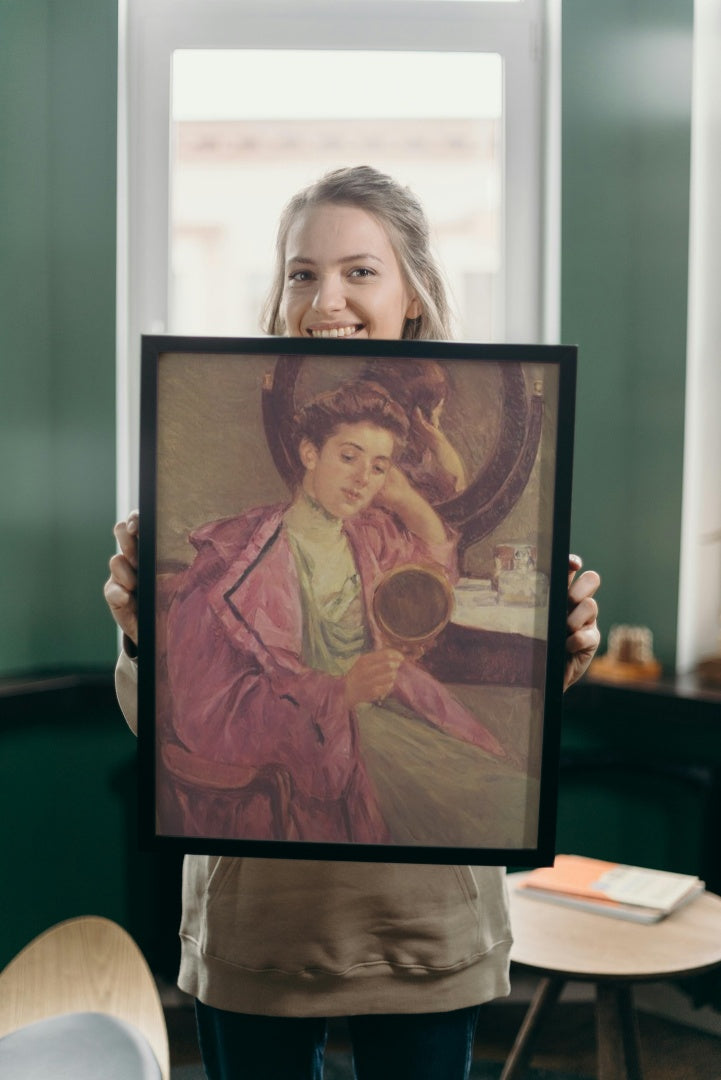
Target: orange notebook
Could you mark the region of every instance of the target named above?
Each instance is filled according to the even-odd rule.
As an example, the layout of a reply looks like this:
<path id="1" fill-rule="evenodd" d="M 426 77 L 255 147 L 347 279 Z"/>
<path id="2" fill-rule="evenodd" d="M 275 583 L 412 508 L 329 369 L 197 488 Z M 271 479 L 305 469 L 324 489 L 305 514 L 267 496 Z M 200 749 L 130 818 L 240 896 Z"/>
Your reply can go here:
<path id="1" fill-rule="evenodd" d="M 645 922 L 657 921 L 704 891 L 704 884 L 696 876 L 673 873 L 572 855 L 557 855 L 553 867 L 544 867 L 531 871 L 518 886 L 527 896 L 582 909 Z"/>

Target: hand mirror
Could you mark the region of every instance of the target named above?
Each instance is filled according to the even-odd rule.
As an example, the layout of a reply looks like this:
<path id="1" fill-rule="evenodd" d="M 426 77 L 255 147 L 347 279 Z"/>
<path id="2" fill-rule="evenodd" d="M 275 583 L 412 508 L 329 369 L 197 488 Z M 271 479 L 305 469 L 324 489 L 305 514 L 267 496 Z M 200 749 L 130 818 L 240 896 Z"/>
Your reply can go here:
<path id="1" fill-rule="evenodd" d="M 376 586 L 373 598 L 373 613 L 378 626 L 387 644 L 413 658 L 418 658 L 429 648 L 450 619 L 453 611 L 454 598 L 452 589 L 446 577 L 440 571 L 420 565 L 407 564 L 396 567 L 384 575 Z"/>

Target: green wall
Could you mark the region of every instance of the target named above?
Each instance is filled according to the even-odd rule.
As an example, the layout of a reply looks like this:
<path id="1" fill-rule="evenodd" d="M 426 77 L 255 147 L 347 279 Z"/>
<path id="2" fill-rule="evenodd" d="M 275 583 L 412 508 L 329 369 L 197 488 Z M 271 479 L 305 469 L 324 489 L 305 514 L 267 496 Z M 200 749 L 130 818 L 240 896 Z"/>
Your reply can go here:
<path id="1" fill-rule="evenodd" d="M 46 667 L 107 665 L 112 661 L 116 640 L 101 597 L 114 515 L 114 427 L 116 0 L 0 0 L 0 328 L 2 379 L 0 441 L 3 515 L 0 548 L 3 568 L 0 675 Z M 688 210 L 692 0 L 566 0 L 563 11 L 563 157 L 562 340 L 581 346 L 572 544 L 603 574 L 602 630 L 617 622 L 646 623 L 654 630 L 658 656 L 669 666 L 674 660 L 682 459 Z"/>
<path id="2" fill-rule="evenodd" d="M 645 624 L 653 630 L 657 657 L 672 668 L 675 654 L 682 473 L 688 234 L 692 18 L 693 0 L 568 0 L 563 6 L 562 341 L 580 345 L 572 542 L 587 564 L 602 573 L 601 627 L 605 634 L 613 623 Z"/>
<path id="3" fill-rule="evenodd" d="M 110 530 L 114 519 L 115 228 L 117 0 L 0 0 L 0 387 L 0 473 L 2 596 L 0 623 L 0 675 L 58 667 L 109 666 L 115 650 L 115 635 L 100 592 L 113 542 Z"/>
<path id="4" fill-rule="evenodd" d="M 0 967 L 36 934 L 63 918 L 88 913 L 104 915 L 125 924 L 148 949 L 153 943 L 137 905 L 152 906 L 154 862 L 139 855 L 128 822 L 134 812 L 135 742 L 120 718 L 110 679 L 117 638 L 102 596 L 115 512 L 115 208 L 117 44 L 117 0 L 0 0 L 0 507 L 0 677 L 59 669 L 105 671 L 101 684 L 56 691 L 40 685 L 0 697 L 0 812 L 7 884 L 3 892 Z"/>

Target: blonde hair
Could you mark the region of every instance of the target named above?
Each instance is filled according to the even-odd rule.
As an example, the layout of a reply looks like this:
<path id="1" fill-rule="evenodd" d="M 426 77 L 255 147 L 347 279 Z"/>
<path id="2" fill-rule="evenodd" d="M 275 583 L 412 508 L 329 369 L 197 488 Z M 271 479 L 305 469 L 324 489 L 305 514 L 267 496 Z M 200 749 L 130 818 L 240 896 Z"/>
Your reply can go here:
<path id="1" fill-rule="evenodd" d="M 298 216 L 309 208 L 328 203 L 358 207 L 373 215 L 385 228 L 393 247 L 405 280 L 420 302 L 421 314 L 416 318 L 405 320 L 401 338 L 414 340 L 448 340 L 452 336 L 450 307 L 442 274 L 431 251 L 428 222 L 421 203 L 411 191 L 390 177 L 369 166 L 355 166 L 332 171 L 294 196 L 286 206 L 280 218 L 276 242 L 276 258 L 273 284 L 264 308 L 262 326 L 265 332 L 274 335 L 284 335 L 286 330 L 281 311 L 285 280 L 285 264 L 288 233 Z"/>

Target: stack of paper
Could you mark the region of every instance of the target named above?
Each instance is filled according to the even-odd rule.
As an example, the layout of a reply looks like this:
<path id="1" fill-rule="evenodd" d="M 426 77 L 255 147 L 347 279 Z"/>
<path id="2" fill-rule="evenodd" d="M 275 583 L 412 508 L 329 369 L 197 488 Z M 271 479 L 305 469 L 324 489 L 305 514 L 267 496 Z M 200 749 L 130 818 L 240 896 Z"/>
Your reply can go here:
<path id="1" fill-rule="evenodd" d="M 553 867 L 544 867 L 531 871 L 518 886 L 524 895 L 532 898 L 629 920 L 648 923 L 657 922 L 704 891 L 704 883 L 696 876 L 655 870 L 572 855 L 557 855 Z"/>

